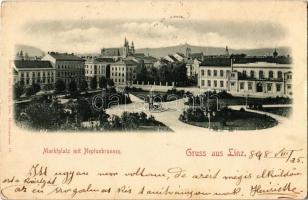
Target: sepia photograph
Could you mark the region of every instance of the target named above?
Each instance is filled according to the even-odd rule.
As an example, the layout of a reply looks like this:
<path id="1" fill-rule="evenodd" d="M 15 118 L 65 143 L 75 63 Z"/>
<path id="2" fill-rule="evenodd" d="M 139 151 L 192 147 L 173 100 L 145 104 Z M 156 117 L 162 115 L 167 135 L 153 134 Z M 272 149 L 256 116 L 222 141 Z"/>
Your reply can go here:
<path id="1" fill-rule="evenodd" d="M 22 30 L 29 40 L 20 41 L 15 48 L 16 55 L 11 62 L 14 82 L 14 108 L 16 124 L 22 128 L 51 131 L 152 131 L 164 132 L 175 131 L 183 128 L 233 131 L 266 129 L 275 127 L 287 120 L 292 111 L 292 52 L 288 42 L 288 31 L 281 23 L 267 22 L 248 22 L 192 20 L 177 15 L 158 20 L 66 20 L 33 21 L 24 25 Z"/>
<path id="2" fill-rule="evenodd" d="M 239 0 L 130 0 L 101 0 L 56 0 L 7 0 L 1 2 L 0 45 L 0 64 L 2 68 L 0 87 L 0 200 L 14 199 L 18 200 L 35 199 L 59 200 L 78 199 L 82 200 L 99 199 L 141 200 L 208 199 L 307 199 L 307 92 L 307 2 L 300 0 L 243 1 Z"/>

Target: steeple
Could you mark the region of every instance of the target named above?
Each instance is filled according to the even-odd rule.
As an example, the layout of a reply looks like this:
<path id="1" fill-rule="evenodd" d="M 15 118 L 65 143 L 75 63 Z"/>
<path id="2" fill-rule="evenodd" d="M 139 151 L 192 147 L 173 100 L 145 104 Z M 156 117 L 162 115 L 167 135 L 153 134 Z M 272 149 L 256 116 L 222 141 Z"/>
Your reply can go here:
<path id="1" fill-rule="evenodd" d="M 134 42 L 132 40 L 131 45 L 131 53 L 133 53 L 134 55 L 135 51 Z"/>
<path id="2" fill-rule="evenodd" d="M 225 53 L 226 56 L 229 56 L 229 53 L 228 46 L 226 46 Z"/>
<path id="3" fill-rule="evenodd" d="M 278 55 L 278 51 L 277 53 L 276 47 L 273 53 L 273 57 L 276 58 Z"/>
<path id="4" fill-rule="evenodd" d="M 127 38 L 126 40 L 126 36 L 125 35 L 124 46 L 125 47 L 129 46 L 128 43 Z"/>

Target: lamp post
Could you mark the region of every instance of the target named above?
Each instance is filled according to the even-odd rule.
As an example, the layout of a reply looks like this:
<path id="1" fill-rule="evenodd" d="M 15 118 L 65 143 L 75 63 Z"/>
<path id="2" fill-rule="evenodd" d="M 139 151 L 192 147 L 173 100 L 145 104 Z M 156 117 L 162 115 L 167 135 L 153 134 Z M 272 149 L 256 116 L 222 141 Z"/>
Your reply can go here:
<path id="1" fill-rule="evenodd" d="M 219 98 L 217 94 L 213 94 L 215 95 L 211 95 L 211 97 L 216 97 L 216 110 L 219 111 Z"/>

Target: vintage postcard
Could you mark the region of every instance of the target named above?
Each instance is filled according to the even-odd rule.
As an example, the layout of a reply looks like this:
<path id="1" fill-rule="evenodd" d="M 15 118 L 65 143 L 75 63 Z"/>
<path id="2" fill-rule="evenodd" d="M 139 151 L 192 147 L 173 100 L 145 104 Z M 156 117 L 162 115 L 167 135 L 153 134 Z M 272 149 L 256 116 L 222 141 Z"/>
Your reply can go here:
<path id="1" fill-rule="evenodd" d="M 178 0 L 156 1 L 82 1 L 3 1 L 1 5 L 1 72 L 0 153 L 0 199 L 233 199 L 304 199 L 307 195 L 307 5 L 305 1 L 194 1 Z"/>

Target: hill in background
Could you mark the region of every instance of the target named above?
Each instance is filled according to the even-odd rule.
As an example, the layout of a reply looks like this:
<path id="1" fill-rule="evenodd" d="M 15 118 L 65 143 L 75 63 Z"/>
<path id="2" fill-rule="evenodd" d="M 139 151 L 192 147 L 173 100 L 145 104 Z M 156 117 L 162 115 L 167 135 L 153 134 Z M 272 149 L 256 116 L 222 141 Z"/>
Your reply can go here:
<path id="1" fill-rule="evenodd" d="M 146 48 L 136 49 L 137 54 L 138 53 L 142 53 L 156 57 L 163 57 L 169 54 L 172 54 L 178 52 L 186 54 L 186 48 L 190 46 L 192 54 L 193 53 L 197 53 L 202 52 L 206 55 L 220 55 L 225 54 L 225 47 L 208 47 L 196 46 L 185 44 L 180 45 L 167 47 L 155 48 Z M 274 48 L 269 48 L 247 49 L 230 49 L 229 47 L 229 53 L 232 54 L 238 54 L 243 53 L 252 56 L 265 56 L 272 55 Z M 45 55 L 44 51 L 38 48 L 31 46 L 25 45 L 21 45 L 21 44 L 15 46 L 15 50 L 16 54 L 19 51 L 27 52 L 29 56 L 41 56 Z M 279 55 L 291 55 L 291 49 L 287 47 L 276 47 L 277 51 Z M 79 55 L 99 55 L 99 52 L 95 52 L 92 54 L 87 53 L 83 54 L 76 54 Z"/>
<path id="2" fill-rule="evenodd" d="M 155 48 L 148 48 L 136 49 L 137 54 L 138 53 L 143 53 L 151 55 L 155 57 L 161 57 L 178 52 L 186 54 L 186 48 L 190 46 L 192 54 L 193 53 L 197 53 L 202 52 L 206 55 L 221 55 L 225 54 L 225 47 L 208 47 L 196 46 L 185 44 L 181 45 L 167 47 Z M 265 56 L 272 55 L 274 48 L 269 48 L 247 49 L 230 49 L 229 47 L 229 53 L 232 54 L 238 54 L 243 53 L 252 56 Z M 276 47 L 277 51 L 279 55 L 291 55 L 291 49 L 287 47 Z"/>

